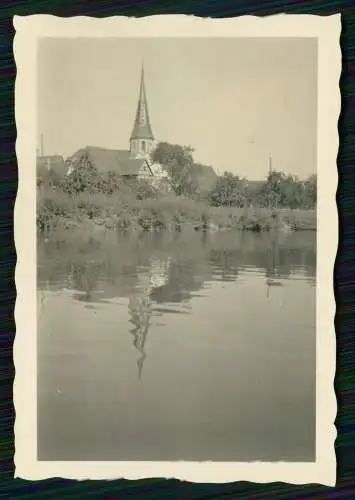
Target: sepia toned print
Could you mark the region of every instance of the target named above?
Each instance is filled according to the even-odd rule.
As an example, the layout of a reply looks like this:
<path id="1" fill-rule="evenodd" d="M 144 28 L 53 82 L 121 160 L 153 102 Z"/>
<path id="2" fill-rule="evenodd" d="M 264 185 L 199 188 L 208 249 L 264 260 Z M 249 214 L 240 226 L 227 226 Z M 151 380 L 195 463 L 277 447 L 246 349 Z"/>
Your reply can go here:
<path id="1" fill-rule="evenodd" d="M 270 480 L 300 481 L 313 473 L 314 479 L 330 484 L 335 468 L 332 429 L 336 410 L 333 386 L 321 390 L 318 377 L 327 356 L 319 347 L 321 262 L 320 243 L 323 233 L 321 205 L 327 177 L 334 180 L 335 171 L 322 170 L 319 123 L 325 101 L 321 99 L 323 48 L 312 25 L 308 36 L 273 34 L 271 18 L 264 35 L 215 36 L 211 25 L 211 36 L 143 36 L 132 29 L 128 36 L 89 36 L 78 28 L 77 36 L 43 35 L 36 40 L 32 148 L 34 164 L 31 180 L 28 171 L 22 178 L 33 191 L 27 205 L 34 208 L 33 230 L 36 252 L 34 271 L 37 300 L 33 340 L 35 348 L 35 428 L 30 452 L 32 473 L 40 477 L 61 474 L 66 477 L 151 477 L 175 470 L 174 477 L 201 481 L 207 471 L 220 482 L 222 467 L 232 467 L 224 477 L 239 479 Z M 320 421 L 320 396 L 334 403 Z M 237 478 L 232 471 L 237 464 L 246 464 L 245 474 Z M 336 144 L 336 105 L 332 122 L 328 127 Z M 329 448 L 322 460 L 319 447 L 321 435 Z M 325 279 L 329 280 L 334 260 L 327 261 Z M 101 463 L 117 467 L 100 474 Z M 185 464 L 192 464 L 188 474 L 177 470 Z M 331 329 L 322 331 L 331 346 Z M 331 290 L 330 282 L 324 281 L 323 290 Z M 280 26 L 287 23 L 287 16 L 279 19 Z M 18 459 L 25 471 L 25 459 Z"/>

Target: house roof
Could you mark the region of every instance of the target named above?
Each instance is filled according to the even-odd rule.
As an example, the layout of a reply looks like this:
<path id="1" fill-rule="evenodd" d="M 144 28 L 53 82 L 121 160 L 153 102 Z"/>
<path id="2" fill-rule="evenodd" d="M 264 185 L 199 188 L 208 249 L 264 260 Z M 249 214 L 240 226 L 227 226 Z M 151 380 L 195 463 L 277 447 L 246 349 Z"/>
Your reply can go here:
<path id="1" fill-rule="evenodd" d="M 244 186 L 248 189 L 254 191 L 261 189 L 261 188 L 265 183 L 265 181 L 261 180 L 245 180 L 244 182 Z"/>
<path id="2" fill-rule="evenodd" d="M 37 168 L 38 170 L 45 169 L 49 169 L 53 172 L 55 172 L 60 175 L 63 175 L 65 172 L 65 166 L 64 159 L 62 156 L 58 155 L 53 155 L 51 156 L 41 156 L 37 157 L 36 162 Z"/>
<path id="3" fill-rule="evenodd" d="M 189 174 L 194 181 L 199 185 L 202 190 L 209 190 L 213 187 L 217 180 L 217 176 L 214 170 L 211 166 L 208 166 L 196 163 L 190 167 Z"/>
<path id="4" fill-rule="evenodd" d="M 146 161 L 144 158 L 140 159 L 135 159 L 130 157 L 130 150 L 114 150 L 90 146 L 88 146 L 79 150 L 66 161 L 69 163 L 74 163 L 79 160 L 85 155 L 92 165 L 96 167 L 102 173 L 114 172 L 120 175 L 137 175 Z"/>
<path id="5" fill-rule="evenodd" d="M 40 162 L 46 162 L 49 160 L 51 161 L 64 162 L 64 160 L 63 156 L 59 155 L 46 155 L 44 156 L 37 156 L 37 161 Z"/>

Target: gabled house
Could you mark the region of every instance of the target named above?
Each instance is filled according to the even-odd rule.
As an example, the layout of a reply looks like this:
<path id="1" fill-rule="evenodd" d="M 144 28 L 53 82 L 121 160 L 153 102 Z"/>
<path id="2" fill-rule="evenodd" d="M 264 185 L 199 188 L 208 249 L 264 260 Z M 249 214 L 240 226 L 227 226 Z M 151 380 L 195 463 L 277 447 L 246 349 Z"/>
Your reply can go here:
<path id="1" fill-rule="evenodd" d="M 57 170 L 63 173 L 65 168 L 65 164 L 64 159 L 61 155 L 47 155 L 45 156 L 37 156 L 36 161 L 37 165 L 37 169 Z"/>
<path id="2" fill-rule="evenodd" d="M 36 157 L 36 170 L 37 186 L 50 185 L 55 189 L 55 185 L 66 177 L 66 166 L 63 157 L 59 155 L 55 155 L 45 156 L 41 155 Z"/>
<path id="3" fill-rule="evenodd" d="M 147 158 L 134 158 L 130 155 L 130 151 L 120 150 L 114 150 L 96 147 L 88 146 L 77 151 L 76 153 L 66 160 L 67 174 L 69 176 L 78 165 L 85 166 L 90 164 L 96 168 L 100 173 L 105 174 L 111 172 L 125 179 L 147 179 L 154 176 Z"/>

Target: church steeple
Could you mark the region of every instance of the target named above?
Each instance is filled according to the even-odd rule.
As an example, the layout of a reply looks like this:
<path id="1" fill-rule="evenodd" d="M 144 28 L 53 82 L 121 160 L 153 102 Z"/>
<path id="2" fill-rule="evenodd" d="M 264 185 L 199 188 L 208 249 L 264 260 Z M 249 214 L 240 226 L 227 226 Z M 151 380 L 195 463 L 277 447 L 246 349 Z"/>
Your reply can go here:
<path id="1" fill-rule="evenodd" d="M 132 133 L 130 139 L 130 149 L 132 157 L 143 157 L 148 156 L 152 149 L 155 139 L 152 130 L 149 117 L 145 86 L 144 75 L 144 67 L 142 63 L 141 76 L 139 97 L 135 120 Z"/>

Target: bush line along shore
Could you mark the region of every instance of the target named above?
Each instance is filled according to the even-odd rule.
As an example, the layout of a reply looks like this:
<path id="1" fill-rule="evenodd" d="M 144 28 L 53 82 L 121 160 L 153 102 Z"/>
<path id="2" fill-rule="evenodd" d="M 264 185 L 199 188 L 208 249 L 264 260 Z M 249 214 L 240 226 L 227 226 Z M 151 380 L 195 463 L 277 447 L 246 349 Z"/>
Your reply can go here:
<path id="1" fill-rule="evenodd" d="M 40 232 L 47 232 L 60 228 L 67 228 L 84 227 L 98 229 L 131 230 L 181 230 L 185 228 L 192 228 L 196 230 L 237 230 L 264 231 L 279 230 L 283 231 L 298 230 L 316 230 L 316 211 L 299 209 L 250 207 L 212 207 L 204 203 L 170 194 L 158 199 L 146 199 L 140 200 L 132 198 L 83 193 L 74 197 L 54 191 L 50 193 L 39 195 L 37 203 L 37 227 Z"/>
<path id="2" fill-rule="evenodd" d="M 122 180 L 112 171 L 103 176 L 95 166 L 86 164 L 85 168 L 78 167 L 71 175 L 45 169 L 37 171 L 37 231 L 47 233 L 56 229 L 82 227 L 97 230 L 181 230 L 187 228 L 205 231 L 238 230 L 259 231 L 282 230 L 280 231 L 316 230 L 316 175 L 311 176 L 307 181 L 299 181 L 296 177 L 279 172 L 271 171 L 265 181 L 254 185 L 237 176 L 227 172 L 222 176 L 215 175 L 213 169 L 198 165 L 199 178 L 193 177 L 191 173 L 197 170 L 190 149 L 164 143 L 159 145 L 152 155 L 152 161 L 158 161 L 169 175 L 165 189 L 154 188 L 149 181 L 135 179 L 128 182 Z M 209 172 L 211 181 L 211 170 L 216 178 L 207 189 L 199 184 L 205 170 Z"/>

